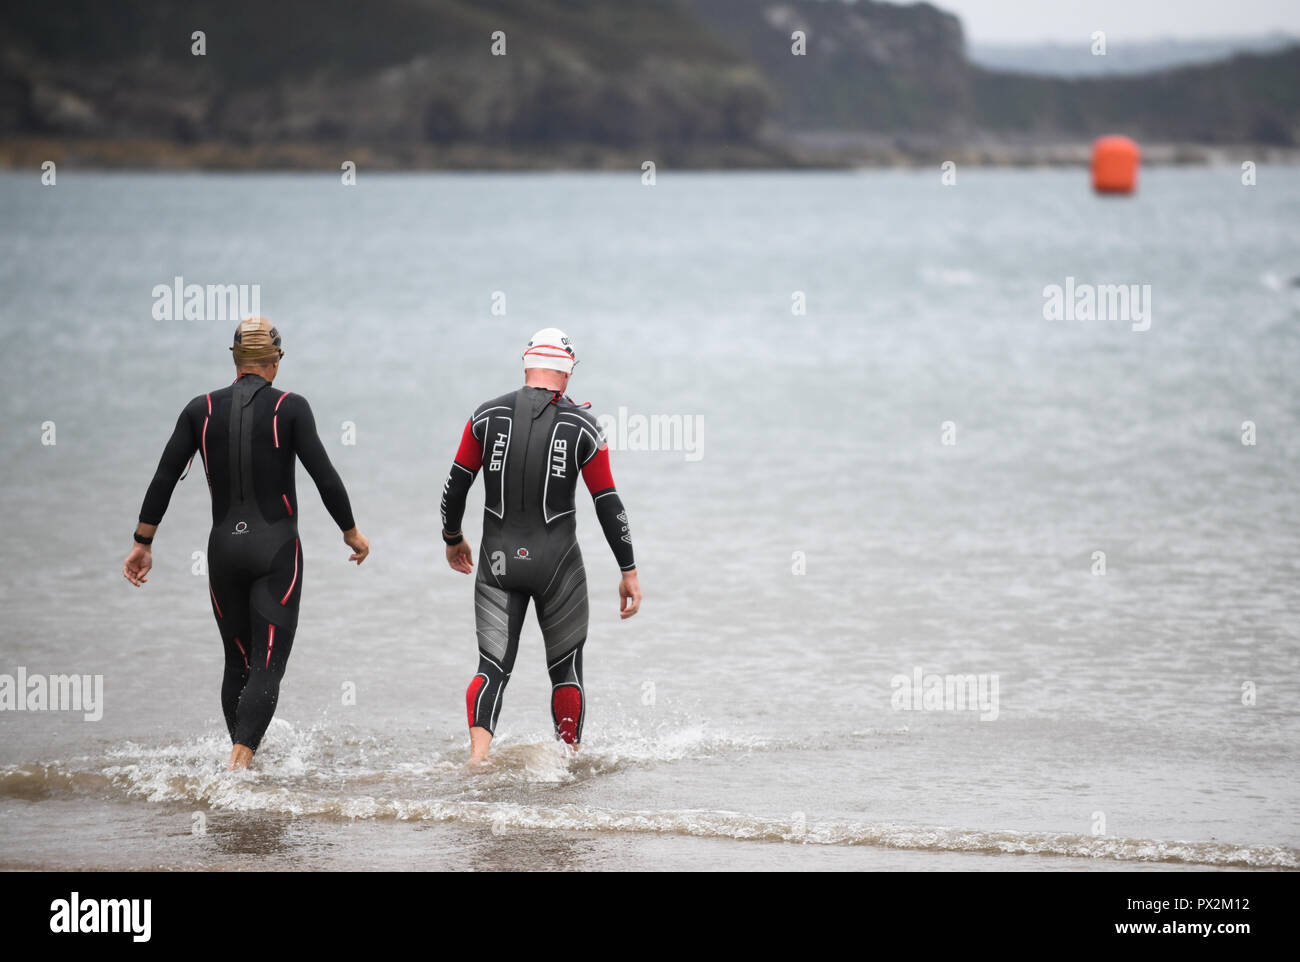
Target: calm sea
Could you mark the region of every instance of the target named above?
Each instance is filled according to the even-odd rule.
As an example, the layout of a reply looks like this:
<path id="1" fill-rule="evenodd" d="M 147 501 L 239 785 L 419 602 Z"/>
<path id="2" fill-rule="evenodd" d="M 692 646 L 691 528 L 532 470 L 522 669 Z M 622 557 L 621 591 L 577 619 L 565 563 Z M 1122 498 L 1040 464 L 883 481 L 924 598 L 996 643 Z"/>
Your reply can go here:
<path id="1" fill-rule="evenodd" d="M 182 175 L 61 173 L 50 188 L 34 173 L 0 175 L 1 509 L 8 545 L 0 589 L 0 675 L 102 675 L 102 712 L 0 710 L 0 868 L 854 869 L 1300 867 L 1300 388 L 1300 169 L 1261 168 L 1253 188 L 1234 169 L 1148 170 L 1135 198 L 1096 199 L 1081 172 L 960 171 L 954 187 L 932 172 L 755 174 L 563 175 L 367 175 Z M 584 749 L 571 761 L 552 742 L 543 651 L 530 614 L 489 770 L 467 773 L 464 689 L 476 665 L 471 581 L 446 569 L 438 533 L 441 486 L 469 411 L 520 383 L 520 350 L 533 330 L 554 324 L 572 335 L 581 358 L 570 393 L 615 419 L 613 471 L 630 515 L 646 602 L 637 618 L 618 621 L 617 568 L 581 491 L 579 525 L 592 594 Z M 218 702 L 222 655 L 202 572 L 209 514 L 201 471 L 179 485 L 157 540 L 150 584 L 137 591 L 119 573 L 142 496 L 178 412 L 192 396 L 229 383 L 232 319 L 161 303 L 177 277 L 186 285 L 246 285 L 286 338 L 278 386 L 307 396 L 374 554 L 357 570 L 302 471 L 303 612 L 277 715 L 252 773 L 224 773 L 228 744 Z M 1071 294 L 1072 319 L 1048 319 L 1053 284 Z M 466 518 L 476 538 L 483 495 L 476 486 Z"/>

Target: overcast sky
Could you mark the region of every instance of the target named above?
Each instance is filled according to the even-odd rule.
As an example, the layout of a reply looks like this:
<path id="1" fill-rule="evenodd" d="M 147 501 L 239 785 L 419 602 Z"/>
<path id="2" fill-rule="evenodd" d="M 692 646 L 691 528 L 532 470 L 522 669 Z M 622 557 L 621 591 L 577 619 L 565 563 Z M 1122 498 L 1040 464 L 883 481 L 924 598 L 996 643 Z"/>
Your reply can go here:
<path id="1" fill-rule="evenodd" d="M 976 42 L 1017 42 L 1072 41 L 1088 37 L 1096 30 L 1106 31 L 1108 42 L 1170 38 L 1182 39 L 1266 34 L 1275 30 L 1300 35 L 1300 0 L 932 0 L 935 6 L 958 15 L 963 21 L 967 39 Z"/>

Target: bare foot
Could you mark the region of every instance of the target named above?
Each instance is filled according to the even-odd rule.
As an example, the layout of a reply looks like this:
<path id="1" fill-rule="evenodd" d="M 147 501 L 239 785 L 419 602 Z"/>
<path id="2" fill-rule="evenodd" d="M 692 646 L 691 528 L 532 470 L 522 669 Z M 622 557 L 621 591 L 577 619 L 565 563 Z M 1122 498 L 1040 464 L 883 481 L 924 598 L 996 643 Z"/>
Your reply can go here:
<path id="1" fill-rule="evenodd" d="M 470 728 L 471 747 L 469 763 L 472 766 L 485 764 L 493 736 L 484 728 L 475 726 Z"/>
<path id="2" fill-rule="evenodd" d="M 227 768 L 228 771 L 242 770 L 249 768 L 253 759 L 254 754 L 253 750 L 240 744 L 233 745 L 232 751 Z"/>

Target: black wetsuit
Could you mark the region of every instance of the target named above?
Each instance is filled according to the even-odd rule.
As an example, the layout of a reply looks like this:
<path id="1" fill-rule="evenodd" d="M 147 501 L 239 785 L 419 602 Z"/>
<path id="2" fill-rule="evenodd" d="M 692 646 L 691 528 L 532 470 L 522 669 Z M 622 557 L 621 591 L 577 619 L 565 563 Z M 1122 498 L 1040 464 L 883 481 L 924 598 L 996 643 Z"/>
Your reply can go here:
<path id="1" fill-rule="evenodd" d="M 486 480 L 484 526 L 475 591 L 479 668 L 467 691 L 468 725 L 495 732 L 505 686 L 513 669 L 521 627 L 530 597 L 535 601 L 553 687 L 552 712 L 557 736 L 570 744 L 580 740 L 585 711 L 582 683 L 582 649 L 587 636 L 588 606 L 585 572 L 576 537 L 574 493 L 580 471 L 592 495 L 601 527 L 622 571 L 635 569 L 627 517 L 610 473 L 608 449 L 595 419 L 584 406 L 547 389 L 526 387 L 482 404 L 469 420 L 444 489 L 441 513 L 445 532 L 459 534 L 467 493 L 481 466 Z"/>
<path id="2" fill-rule="evenodd" d="M 272 718 L 295 633 L 303 584 L 303 562 L 298 533 L 294 462 L 296 454 L 311 475 L 331 516 L 344 532 L 354 526 L 348 495 L 318 436 L 310 406 L 301 396 L 279 391 L 257 374 L 242 374 L 232 385 L 195 398 L 185 407 L 168 442 L 141 507 L 140 522 L 160 524 L 176 484 L 196 450 L 201 454 L 211 495 L 213 523 L 207 550 L 211 603 L 226 651 L 221 701 L 232 742 L 256 750 Z"/>

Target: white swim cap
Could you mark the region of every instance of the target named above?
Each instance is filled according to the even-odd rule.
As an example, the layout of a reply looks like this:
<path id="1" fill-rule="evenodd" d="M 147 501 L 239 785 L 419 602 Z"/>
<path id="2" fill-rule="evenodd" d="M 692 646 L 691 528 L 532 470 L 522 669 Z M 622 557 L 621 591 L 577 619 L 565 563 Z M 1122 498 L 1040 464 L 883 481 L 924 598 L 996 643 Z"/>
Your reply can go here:
<path id="1" fill-rule="evenodd" d="M 546 328 L 535 333 L 530 340 L 523 355 L 523 365 L 525 369 L 540 368 L 556 370 L 566 374 L 571 374 L 576 363 L 576 356 L 570 340 L 561 330 L 554 328 Z"/>

